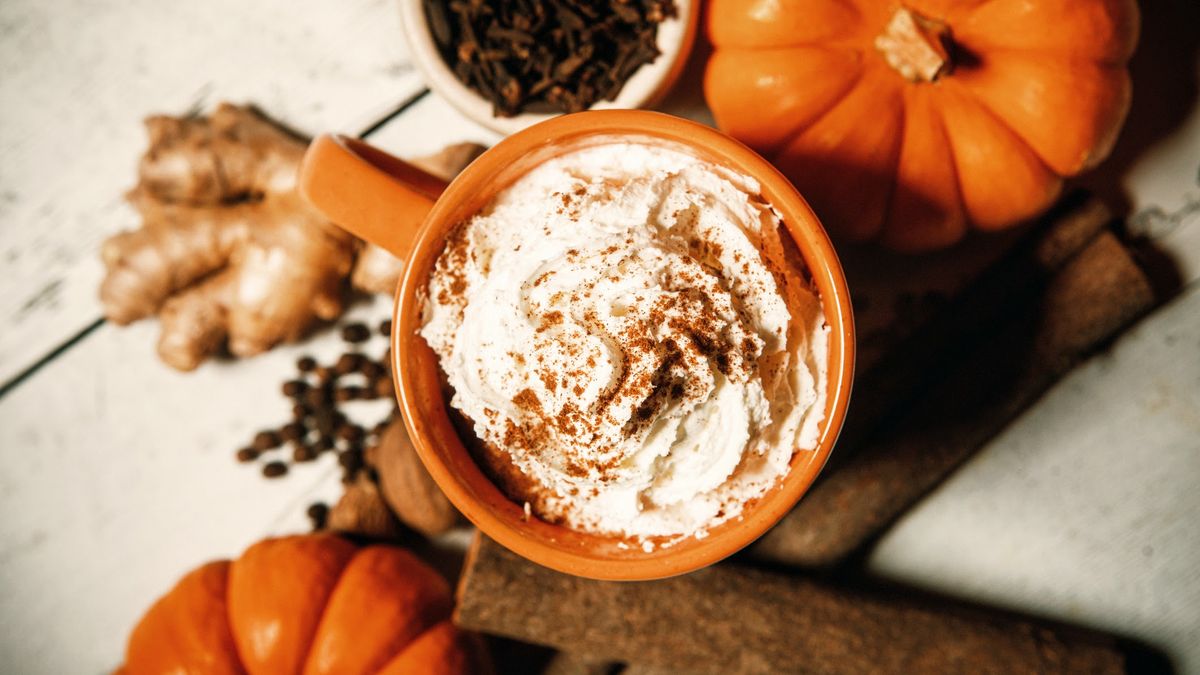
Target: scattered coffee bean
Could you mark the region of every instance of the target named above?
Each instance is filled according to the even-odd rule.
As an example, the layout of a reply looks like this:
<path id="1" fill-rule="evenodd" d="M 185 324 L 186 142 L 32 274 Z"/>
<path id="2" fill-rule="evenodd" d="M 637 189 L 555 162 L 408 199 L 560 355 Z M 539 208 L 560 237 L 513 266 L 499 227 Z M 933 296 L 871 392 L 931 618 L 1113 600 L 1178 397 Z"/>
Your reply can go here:
<path id="1" fill-rule="evenodd" d="M 333 449 L 335 445 L 334 439 L 328 436 L 320 436 L 312 446 L 317 452 L 324 452 Z"/>
<path id="2" fill-rule="evenodd" d="M 392 319 L 385 319 L 379 324 L 378 329 L 379 334 L 384 337 L 390 337 L 392 329 Z"/>
<path id="3" fill-rule="evenodd" d="M 335 375 L 332 369 L 326 366 L 319 366 L 314 369 L 313 373 L 319 384 L 324 385 L 335 379 Z"/>
<path id="4" fill-rule="evenodd" d="M 236 456 L 237 461 L 244 463 L 251 462 L 259 457 L 260 453 L 259 451 L 251 447 L 246 447 L 238 450 Z"/>
<path id="5" fill-rule="evenodd" d="M 280 477 L 286 474 L 288 470 L 287 465 L 281 461 L 271 461 L 262 466 L 262 473 L 265 478 L 275 478 Z"/>
<path id="6" fill-rule="evenodd" d="M 382 398 L 388 398 L 394 396 L 394 386 L 390 377 L 381 376 L 374 380 L 371 387 L 377 397 Z"/>
<path id="7" fill-rule="evenodd" d="M 355 449 L 350 449 L 339 453 L 338 460 L 340 465 L 345 469 L 349 471 L 357 471 L 363 466 L 363 454 L 361 450 Z"/>
<path id="8" fill-rule="evenodd" d="M 285 396 L 295 398 L 300 396 L 306 392 L 309 388 L 308 383 L 302 380 L 292 380 L 282 384 L 282 392 Z"/>
<path id="9" fill-rule="evenodd" d="M 293 418 L 297 420 L 301 420 L 309 417 L 312 413 L 311 409 L 305 405 L 300 403 L 293 405 L 292 410 Z"/>
<path id="10" fill-rule="evenodd" d="M 312 447 L 302 445 L 298 445 L 293 448 L 292 458 L 294 462 L 301 463 L 311 461 L 317 457 L 317 451 Z"/>
<path id="11" fill-rule="evenodd" d="M 303 356 L 297 360 L 296 365 L 299 372 L 312 372 L 317 366 L 317 361 L 311 356 Z"/>
<path id="12" fill-rule="evenodd" d="M 334 372 L 339 375 L 345 375 L 355 371 L 359 368 L 363 358 L 361 354 L 353 353 L 346 353 L 339 358 L 334 367 Z"/>
<path id="13" fill-rule="evenodd" d="M 251 447 L 256 450 L 261 451 L 270 450 L 278 447 L 283 443 L 278 433 L 274 431 L 265 430 L 257 433 L 252 442 Z"/>
<path id="14" fill-rule="evenodd" d="M 364 323 L 353 323 L 342 327 L 341 336 L 344 341 L 354 344 L 365 342 L 371 337 L 371 331 Z"/>
<path id="15" fill-rule="evenodd" d="M 380 364 L 374 361 L 364 359 L 358 370 L 367 380 L 372 380 L 383 375 L 385 370 L 385 368 Z"/>
<path id="16" fill-rule="evenodd" d="M 280 435 L 284 440 L 291 441 L 298 441 L 304 438 L 307 431 L 303 425 L 297 422 L 293 422 L 283 426 L 280 431 Z"/>
<path id="17" fill-rule="evenodd" d="M 324 436 L 332 436 L 337 427 L 337 423 L 333 411 L 326 409 L 318 410 L 314 417 L 314 424 L 318 432 Z"/>
<path id="18" fill-rule="evenodd" d="M 303 396 L 304 403 L 308 406 L 314 409 L 320 409 L 328 406 L 331 399 L 330 390 L 323 386 L 309 389 Z"/>
<path id="19" fill-rule="evenodd" d="M 307 508 L 306 513 L 311 522 L 314 531 L 320 530 L 325 528 L 326 523 L 329 511 L 329 507 L 325 504 L 321 502 L 317 502 L 312 504 Z"/>
<path id="20" fill-rule="evenodd" d="M 339 439 L 352 443 L 360 442 L 365 437 L 365 431 L 360 425 L 347 423 L 339 427 L 336 434 Z"/>

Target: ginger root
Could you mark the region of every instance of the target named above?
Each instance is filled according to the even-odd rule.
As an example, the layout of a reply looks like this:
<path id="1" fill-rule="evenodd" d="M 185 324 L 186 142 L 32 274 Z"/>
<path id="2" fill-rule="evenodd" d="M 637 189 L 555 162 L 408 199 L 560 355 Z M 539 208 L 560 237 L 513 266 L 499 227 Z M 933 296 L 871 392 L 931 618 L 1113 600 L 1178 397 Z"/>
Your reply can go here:
<path id="1" fill-rule="evenodd" d="M 248 107 L 223 104 L 208 118 L 149 117 L 146 122 L 150 145 L 139 166 L 139 184 L 127 197 L 142 216 L 143 228 L 114 235 L 102 245 L 102 258 L 108 270 L 99 294 L 108 318 L 120 325 L 158 313 L 161 322 L 160 357 L 175 369 L 190 370 L 226 344 L 235 356 L 255 355 L 282 341 L 298 339 L 316 318 L 331 320 L 342 312 L 345 278 L 352 267 L 357 241 L 305 205 L 295 190 L 297 168 L 307 145 Z"/>
<path id="2" fill-rule="evenodd" d="M 342 313 L 347 282 L 362 244 L 311 209 L 295 191 L 297 171 L 307 143 L 247 106 L 221 104 L 210 117 L 177 118 L 157 115 L 145 120 L 150 145 L 139 166 L 139 184 L 126 196 L 142 217 L 142 228 L 117 234 L 104 242 L 101 253 L 107 272 L 99 293 L 107 318 L 120 325 L 157 314 L 162 325 L 157 351 L 164 362 L 180 370 L 191 370 L 223 347 L 238 358 L 264 352 L 280 342 L 298 340 L 318 320 L 333 320 Z M 392 292 L 402 264 L 385 252 L 368 247 L 355 274 L 363 290 Z M 449 178 L 479 152 L 451 148 L 424 160 L 428 169 Z"/>

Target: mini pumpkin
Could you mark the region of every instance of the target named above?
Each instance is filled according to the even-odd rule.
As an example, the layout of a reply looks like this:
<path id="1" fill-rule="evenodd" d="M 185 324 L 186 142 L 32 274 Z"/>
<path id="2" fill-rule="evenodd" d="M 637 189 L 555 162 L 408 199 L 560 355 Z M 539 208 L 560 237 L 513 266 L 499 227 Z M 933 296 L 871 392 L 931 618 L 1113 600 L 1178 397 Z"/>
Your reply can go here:
<path id="1" fill-rule="evenodd" d="M 190 572 L 152 606 L 131 633 L 121 674 L 173 673 L 277 675 L 295 673 L 353 675 L 359 673 L 455 675 L 491 671 L 474 635 L 460 631 L 450 621 L 453 599 L 445 579 L 406 550 L 391 546 L 359 547 L 335 535 L 321 534 L 268 539 L 252 546 L 237 560 L 212 562 Z"/>
<path id="2" fill-rule="evenodd" d="M 707 24 L 714 51 L 705 71 L 705 95 L 719 127 L 764 154 L 796 184 L 834 235 L 849 241 L 877 240 L 894 249 L 917 251 L 943 247 L 958 241 L 971 226 L 985 231 L 1006 228 L 1042 212 L 1058 196 L 1063 178 L 1097 165 L 1110 151 L 1130 104 L 1131 87 L 1126 65 L 1136 44 L 1139 16 L 1134 0 L 909 0 L 903 4 L 888 0 L 711 0 Z"/>

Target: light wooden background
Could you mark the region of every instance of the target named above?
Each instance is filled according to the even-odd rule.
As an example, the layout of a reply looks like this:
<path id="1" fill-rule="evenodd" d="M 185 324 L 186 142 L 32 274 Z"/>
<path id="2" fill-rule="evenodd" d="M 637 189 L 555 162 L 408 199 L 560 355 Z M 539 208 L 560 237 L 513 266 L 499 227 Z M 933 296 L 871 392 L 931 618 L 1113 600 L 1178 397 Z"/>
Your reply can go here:
<path id="1" fill-rule="evenodd" d="M 304 467 L 273 483 L 233 461 L 232 454 L 256 429 L 283 420 L 288 412 L 276 390 L 301 352 L 328 357 L 339 351 L 338 339 L 327 333 L 247 362 L 207 364 L 188 376 L 167 369 L 153 355 L 157 328 L 153 320 L 122 329 L 99 321 L 97 244 L 108 234 L 137 224 L 122 198 L 144 144 L 140 120 L 145 114 L 206 109 L 221 99 L 253 102 L 301 131 L 365 132 L 371 142 L 400 155 L 420 155 L 459 139 L 493 143 L 495 135 L 467 121 L 425 90 L 408 62 L 391 0 L 205 0 L 6 0 L 0 4 L 0 489 L 0 671 L 18 673 L 101 673 L 119 664 L 126 634 L 144 608 L 183 572 L 205 560 L 233 555 L 263 535 L 304 530 L 304 505 L 338 495 L 336 472 L 329 463 Z M 1134 226 L 1176 260 L 1183 288 L 1177 296 L 1055 387 L 1044 399 L 891 531 L 870 554 L 869 567 L 881 576 L 968 598 L 1132 635 L 1162 649 L 1186 673 L 1200 670 L 1200 327 L 1200 108 L 1195 106 L 1124 168 L 1119 183 L 1130 199 Z M 667 109 L 703 119 L 693 89 L 677 94 Z M 357 305 L 353 314 L 374 319 L 387 315 L 388 302 Z M 1181 73 L 1194 82 L 1198 63 L 1192 52 Z"/>

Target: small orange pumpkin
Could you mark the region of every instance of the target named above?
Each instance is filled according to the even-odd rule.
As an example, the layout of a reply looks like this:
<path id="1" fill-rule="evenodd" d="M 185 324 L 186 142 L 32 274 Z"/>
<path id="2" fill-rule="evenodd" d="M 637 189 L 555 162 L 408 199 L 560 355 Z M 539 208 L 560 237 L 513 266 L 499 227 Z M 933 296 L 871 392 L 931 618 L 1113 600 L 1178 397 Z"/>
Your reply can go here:
<path id="1" fill-rule="evenodd" d="M 251 546 L 238 560 L 211 562 L 192 571 L 149 609 L 131 634 L 121 674 L 181 673 L 274 675 L 296 673 L 352 675 L 359 673 L 455 675 L 491 671 L 475 637 L 456 628 L 450 621 L 453 600 L 445 579 L 406 550 L 390 546 L 359 547 L 335 535 L 321 534 L 268 539 Z"/>
<path id="2" fill-rule="evenodd" d="M 791 178 L 835 235 L 850 241 L 878 240 L 894 249 L 916 251 L 943 247 L 960 240 L 971 224 L 982 230 L 1003 229 L 1043 211 L 1060 192 L 1062 179 L 1092 167 L 1109 154 L 1130 104 L 1131 88 L 1126 66 L 1137 41 L 1139 15 L 1134 0 L 907 0 L 903 5 L 892 0 L 711 0 L 707 24 L 714 51 L 705 71 L 705 96 L 720 128 L 761 152 Z"/>

